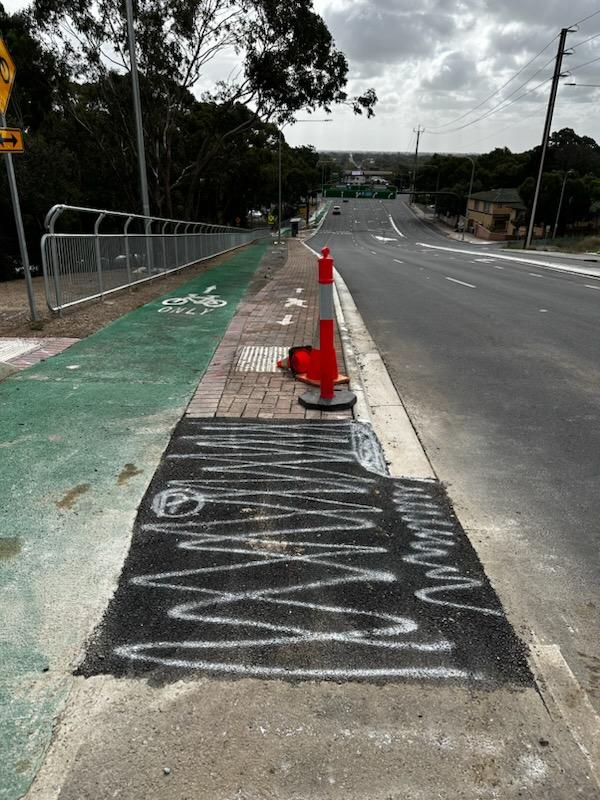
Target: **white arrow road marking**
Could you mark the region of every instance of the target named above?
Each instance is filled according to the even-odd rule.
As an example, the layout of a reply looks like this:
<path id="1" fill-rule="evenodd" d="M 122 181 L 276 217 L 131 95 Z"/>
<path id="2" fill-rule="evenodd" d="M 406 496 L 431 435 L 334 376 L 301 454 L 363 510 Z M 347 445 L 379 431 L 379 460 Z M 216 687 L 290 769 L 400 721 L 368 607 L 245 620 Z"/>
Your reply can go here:
<path id="1" fill-rule="evenodd" d="M 290 325 L 292 322 L 292 314 L 288 314 L 284 316 L 282 320 L 276 321 L 279 325 L 285 326 Z"/>
<path id="2" fill-rule="evenodd" d="M 466 282 L 446 276 L 446 280 L 448 280 L 461 285 L 471 288 L 476 288 L 476 286 Z"/>
<path id="3" fill-rule="evenodd" d="M 203 293 L 206 294 L 212 293 L 218 287 L 215 285 L 213 285 L 206 288 Z"/>
<path id="4" fill-rule="evenodd" d="M 285 304 L 285 308 L 294 306 L 302 308 L 306 307 L 306 301 L 302 299 L 292 297 L 287 299 Z"/>

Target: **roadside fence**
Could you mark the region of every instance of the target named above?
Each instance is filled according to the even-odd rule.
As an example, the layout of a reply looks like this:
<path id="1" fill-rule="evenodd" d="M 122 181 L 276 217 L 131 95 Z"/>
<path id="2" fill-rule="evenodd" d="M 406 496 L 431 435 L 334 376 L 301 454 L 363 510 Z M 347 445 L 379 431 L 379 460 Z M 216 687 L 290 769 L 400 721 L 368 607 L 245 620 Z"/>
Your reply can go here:
<path id="1" fill-rule="evenodd" d="M 101 298 L 110 293 L 162 276 L 198 262 L 229 251 L 258 239 L 271 237 L 270 229 L 245 229 L 102 210 L 55 204 L 45 218 L 46 234 L 42 237 L 41 248 L 45 290 L 48 307 L 55 312 L 89 300 Z M 56 232 L 59 219 L 69 232 Z"/>

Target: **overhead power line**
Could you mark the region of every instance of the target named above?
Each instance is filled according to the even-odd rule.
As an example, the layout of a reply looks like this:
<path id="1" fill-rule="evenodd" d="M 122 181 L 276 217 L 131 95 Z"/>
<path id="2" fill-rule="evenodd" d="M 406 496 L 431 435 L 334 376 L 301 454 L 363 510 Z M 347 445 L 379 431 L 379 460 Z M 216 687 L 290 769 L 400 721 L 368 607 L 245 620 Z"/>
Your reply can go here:
<path id="1" fill-rule="evenodd" d="M 559 33 L 549 42 L 528 62 L 524 65 L 515 73 L 501 86 L 485 98 L 479 103 L 471 109 L 458 117 L 441 125 L 433 126 L 435 129 L 446 127 L 455 124 L 483 106 L 493 97 L 498 94 L 512 82 L 517 77 L 521 74 L 545 52 L 559 36 Z M 524 83 L 514 91 L 517 91 L 525 85 L 546 66 L 554 59 L 551 59 Z M 427 129 L 432 132 L 431 128 Z"/>
<path id="2" fill-rule="evenodd" d="M 589 65 L 597 62 L 600 61 L 600 57 L 597 57 L 593 59 L 583 63 L 576 65 L 568 70 L 569 74 L 577 70 Z"/>
<path id="3" fill-rule="evenodd" d="M 600 37 L 600 33 L 597 33 L 575 44 L 570 46 L 570 50 L 575 50 L 585 44 L 599 37 Z"/>
<path id="4" fill-rule="evenodd" d="M 599 9 L 580 20 L 570 25 L 569 28 L 573 28 L 594 17 L 600 14 L 600 9 Z"/>
<path id="5" fill-rule="evenodd" d="M 439 135 L 457 132 L 461 130 L 486 119 L 499 111 L 503 111 L 514 103 L 526 96 L 532 93 L 551 80 L 551 75 L 538 84 L 512 100 L 509 99 L 519 89 L 524 87 L 529 81 L 522 85 L 510 95 L 494 107 L 479 117 L 464 124 L 464 125 L 445 131 L 428 131 L 435 135 Z"/>

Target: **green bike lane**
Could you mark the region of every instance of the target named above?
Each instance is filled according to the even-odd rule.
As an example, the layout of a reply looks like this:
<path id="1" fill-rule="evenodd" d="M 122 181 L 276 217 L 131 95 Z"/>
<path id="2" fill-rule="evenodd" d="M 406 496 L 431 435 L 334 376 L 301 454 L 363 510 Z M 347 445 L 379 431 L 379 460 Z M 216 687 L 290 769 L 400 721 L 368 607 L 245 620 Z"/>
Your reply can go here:
<path id="1" fill-rule="evenodd" d="M 27 791 L 50 741 L 53 724 L 69 693 L 72 670 L 82 652 L 85 641 L 110 597 L 127 551 L 136 510 L 176 424 L 220 341 L 269 244 L 259 243 L 247 248 L 170 293 L 130 313 L 51 359 L 0 382 L 0 600 L 3 620 L 0 643 L 0 800 L 15 800 Z M 194 292 L 195 302 L 182 299 Z"/>

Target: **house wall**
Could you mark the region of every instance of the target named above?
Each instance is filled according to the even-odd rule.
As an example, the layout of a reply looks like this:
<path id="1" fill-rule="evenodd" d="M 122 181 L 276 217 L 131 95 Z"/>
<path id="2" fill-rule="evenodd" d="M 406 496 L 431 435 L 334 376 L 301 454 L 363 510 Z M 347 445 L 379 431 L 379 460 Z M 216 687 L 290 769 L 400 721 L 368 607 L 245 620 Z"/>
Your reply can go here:
<path id="1" fill-rule="evenodd" d="M 477 200 L 469 199 L 468 204 L 467 229 L 473 229 L 476 237 L 496 241 L 507 239 L 516 236 L 516 222 L 518 210 L 510 206 Z M 508 216 L 505 231 L 493 231 L 493 219 L 499 216 Z"/>

